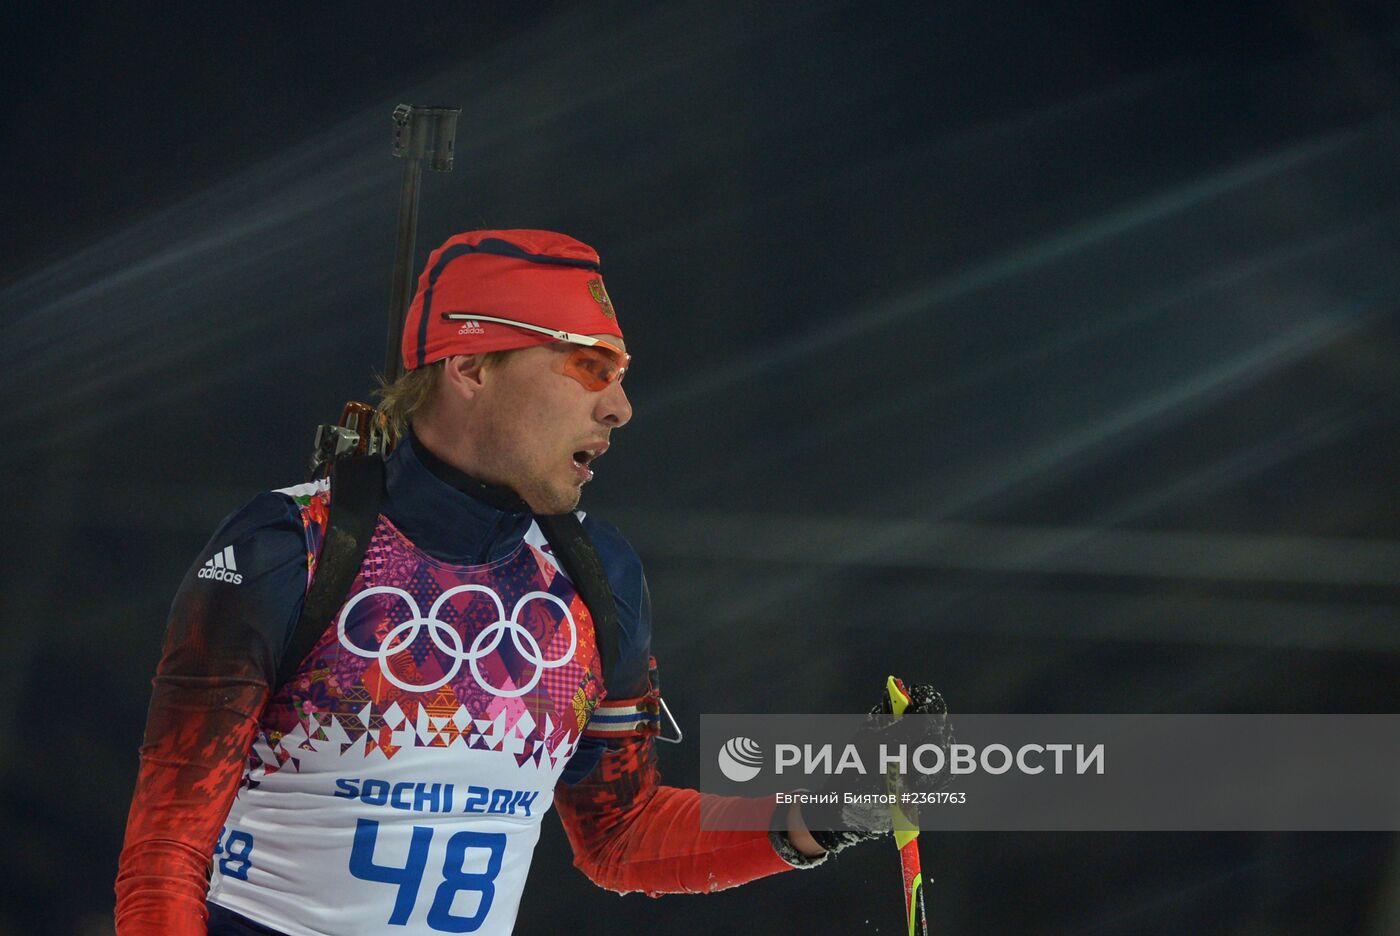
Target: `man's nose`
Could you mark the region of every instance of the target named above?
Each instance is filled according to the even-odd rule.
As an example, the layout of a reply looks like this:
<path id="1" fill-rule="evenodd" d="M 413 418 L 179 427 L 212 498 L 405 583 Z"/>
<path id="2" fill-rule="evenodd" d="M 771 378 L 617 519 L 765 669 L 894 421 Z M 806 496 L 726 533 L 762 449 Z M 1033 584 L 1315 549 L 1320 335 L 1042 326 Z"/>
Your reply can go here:
<path id="1" fill-rule="evenodd" d="M 620 428 L 630 421 L 633 412 L 632 406 L 620 381 L 616 381 L 600 391 L 595 417 L 598 421 L 614 428 Z"/>

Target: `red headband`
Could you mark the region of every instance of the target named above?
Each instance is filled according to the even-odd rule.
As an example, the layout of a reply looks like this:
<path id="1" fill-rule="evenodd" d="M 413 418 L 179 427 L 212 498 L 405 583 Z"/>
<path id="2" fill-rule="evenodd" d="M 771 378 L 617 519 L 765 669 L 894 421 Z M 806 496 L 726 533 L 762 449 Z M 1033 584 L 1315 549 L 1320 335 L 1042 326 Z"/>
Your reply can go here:
<path id="1" fill-rule="evenodd" d="M 458 234 L 431 253 L 406 317 L 402 341 L 404 370 L 416 369 L 451 355 L 511 349 L 553 342 L 549 336 L 495 323 L 442 319 L 444 313 L 489 315 L 586 335 L 605 334 L 622 337 L 614 309 L 602 281 L 598 254 L 590 247 L 566 235 L 540 230 L 485 230 Z"/>

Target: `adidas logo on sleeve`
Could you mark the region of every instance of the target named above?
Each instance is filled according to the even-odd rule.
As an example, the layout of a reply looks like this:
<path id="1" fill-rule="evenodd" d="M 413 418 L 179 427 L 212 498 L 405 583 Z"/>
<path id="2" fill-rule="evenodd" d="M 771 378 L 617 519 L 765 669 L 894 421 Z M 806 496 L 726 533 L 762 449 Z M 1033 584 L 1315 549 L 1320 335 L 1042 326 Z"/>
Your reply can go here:
<path id="1" fill-rule="evenodd" d="M 197 574 L 198 578 L 216 580 L 236 585 L 242 582 L 243 576 L 238 572 L 232 546 L 226 547 L 203 565 Z"/>

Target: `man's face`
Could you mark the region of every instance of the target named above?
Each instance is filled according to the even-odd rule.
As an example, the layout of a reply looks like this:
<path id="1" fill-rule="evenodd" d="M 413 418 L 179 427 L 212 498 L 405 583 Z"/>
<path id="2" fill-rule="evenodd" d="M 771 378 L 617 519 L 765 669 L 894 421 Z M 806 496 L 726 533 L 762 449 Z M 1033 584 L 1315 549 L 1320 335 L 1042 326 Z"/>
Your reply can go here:
<path id="1" fill-rule="evenodd" d="M 619 380 L 596 392 L 561 372 L 562 359 L 575 345 L 553 344 L 516 350 L 486 368 L 481 391 L 477 458 L 483 479 L 505 484 L 514 489 L 536 513 L 554 514 L 572 511 L 579 502 L 582 486 L 594 476 L 590 463 L 608 447 L 611 432 L 630 421 L 632 408 Z M 613 335 L 596 336 L 621 348 L 624 343 Z"/>

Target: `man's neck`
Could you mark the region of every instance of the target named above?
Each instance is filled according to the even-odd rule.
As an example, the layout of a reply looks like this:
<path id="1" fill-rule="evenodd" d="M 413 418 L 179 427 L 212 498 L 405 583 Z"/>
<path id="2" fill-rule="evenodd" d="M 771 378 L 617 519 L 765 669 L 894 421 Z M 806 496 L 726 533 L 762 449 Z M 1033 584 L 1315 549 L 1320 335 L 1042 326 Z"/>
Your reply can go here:
<path id="1" fill-rule="evenodd" d="M 431 474 L 450 486 L 505 512 L 526 512 L 530 509 L 515 491 L 509 487 L 490 483 L 480 480 L 461 467 L 448 461 L 440 452 L 447 447 L 432 442 L 430 430 L 428 439 L 424 439 L 417 429 L 412 427 L 408 431 L 408 438 L 418 459 Z"/>

